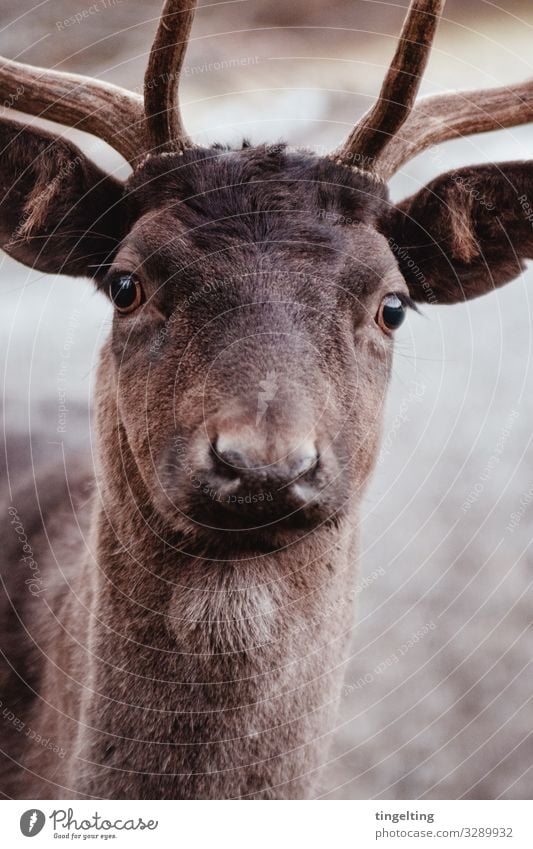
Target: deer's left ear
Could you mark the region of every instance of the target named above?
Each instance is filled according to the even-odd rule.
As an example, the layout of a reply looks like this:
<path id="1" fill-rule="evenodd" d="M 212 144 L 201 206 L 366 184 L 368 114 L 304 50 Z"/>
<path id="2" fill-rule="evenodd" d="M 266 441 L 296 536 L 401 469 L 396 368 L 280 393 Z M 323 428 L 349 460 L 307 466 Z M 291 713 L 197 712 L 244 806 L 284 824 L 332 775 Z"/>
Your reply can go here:
<path id="1" fill-rule="evenodd" d="M 442 175 L 417 193 L 389 211 L 381 225 L 414 299 L 419 302 L 440 303 L 454 303 L 477 297 L 516 278 L 523 269 L 525 259 L 533 258 L 533 163 L 518 162 L 465 168 Z"/>

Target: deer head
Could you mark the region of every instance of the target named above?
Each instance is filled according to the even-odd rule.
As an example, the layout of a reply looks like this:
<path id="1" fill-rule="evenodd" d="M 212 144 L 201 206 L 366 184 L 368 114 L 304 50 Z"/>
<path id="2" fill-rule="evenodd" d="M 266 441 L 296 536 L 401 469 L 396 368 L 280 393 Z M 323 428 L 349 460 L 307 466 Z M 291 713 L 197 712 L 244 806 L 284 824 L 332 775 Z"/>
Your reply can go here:
<path id="1" fill-rule="evenodd" d="M 243 147 L 239 150 L 197 147 L 185 133 L 177 103 L 177 87 L 194 10 L 194 0 L 167 0 L 148 62 L 144 99 L 102 82 L 5 61 L 0 70 L 0 91 L 5 97 L 17 90 L 16 109 L 100 136 L 131 163 L 134 173 L 124 185 L 101 171 L 72 144 L 56 136 L 6 120 L 2 124 L 0 235 L 2 248 L 19 261 L 43 271 L 90 277 L 116 307 L 111 337 L 103 355 L 99 379 L 100 421 L 109 463 L 119 461 L 157 515 L 173 531 L 197 529 L 292 531 L 338 521 L 367 480 L 376 456 L 382 410 L 392 361 L 394 332 L 417 302 L 456 303 L 485 293 L 515 278 L 533 252 L 533 231 L 522 202 L 533 187 L 533 168 L 526 163 L 483 166 L 447 173 L 396 207 L 389 202 L 386 182 L 410 157 L 447 138 L 530 122 L 533 118 L 533 85 L 443 95 L 415 101 L 444 1 L 412 0 L 397 48 L 376 105 L 362 118 L 341 148 L 324 158 L 278 146 Z"/>

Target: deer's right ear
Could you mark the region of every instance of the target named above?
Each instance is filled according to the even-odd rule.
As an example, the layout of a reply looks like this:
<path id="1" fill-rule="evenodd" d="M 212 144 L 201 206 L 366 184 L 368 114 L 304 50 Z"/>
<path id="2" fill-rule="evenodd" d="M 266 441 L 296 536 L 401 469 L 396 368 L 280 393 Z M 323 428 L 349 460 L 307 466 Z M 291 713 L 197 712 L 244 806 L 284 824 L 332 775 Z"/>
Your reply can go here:
<path id="1" fill-rule="evenodd" d="M 24 264 L 46 272 L 79 276 L 100 277 L 98 266 L 109 261 L 123 235 L 124 219 L 122 212 L 123 185 L 102 171 L 71 143 L 40 130 L 23 126 L 8 120 L 0 122 L 0 246 L 8 254 Z"/>

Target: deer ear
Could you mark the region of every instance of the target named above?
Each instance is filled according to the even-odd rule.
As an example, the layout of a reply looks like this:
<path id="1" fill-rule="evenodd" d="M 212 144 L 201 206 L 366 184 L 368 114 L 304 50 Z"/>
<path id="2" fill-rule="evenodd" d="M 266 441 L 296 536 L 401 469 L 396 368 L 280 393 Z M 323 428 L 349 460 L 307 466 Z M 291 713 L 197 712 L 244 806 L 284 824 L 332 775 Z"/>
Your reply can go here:
<path id="1" fill-rule="evenodd" d="M 122 237 L 123 217 L 120 210 L 124 187 L 89 161 L 79 149 L 69 142 L 40 130 L 27 128 L 10 121 L 1 121 L 0 129 L 0 246 L 10 255 L 24 264 L 46 272 L 82 276 L 99 277 L 98 265 L 107 261 Z"/>
<path id="2" fill-rule="evenodd" d="M 390 211 L 381 225 L 415 301 L 434 303 L 454 303 L 477 297 L 516 278 L 524 268 L 524 259 L 533 258 L 533 163 L 519 162 L 467 168 L 445 174 Z"/>

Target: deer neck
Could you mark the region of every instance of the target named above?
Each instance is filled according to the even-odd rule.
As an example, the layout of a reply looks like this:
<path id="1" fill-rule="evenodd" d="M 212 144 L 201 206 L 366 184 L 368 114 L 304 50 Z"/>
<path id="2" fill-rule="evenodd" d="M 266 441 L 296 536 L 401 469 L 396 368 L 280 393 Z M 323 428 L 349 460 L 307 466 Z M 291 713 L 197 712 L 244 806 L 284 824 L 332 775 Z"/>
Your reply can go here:
<path id="1" fill-rule="evenodd" d="M 353 619 L 355 564 L 353 520 L 319 530 L 277 553 L 225 559 L 195 554 L 154 526 L 138 507 L 150 501 L 126 444 L 109 440 L 102 445 L 103 476 L 92 530 L 97 568 L 91 567 L 91 649 L 90 694 L 83 703 L 83 728 L 93 728 L 79 740 L 78 754 L 86 761 L 107 766 L 85 774 L 82 792 L 101 795 L 103 781 L 108 794 L 145 798 L 303 797 L 309 795 L 333 721 Z"/>

